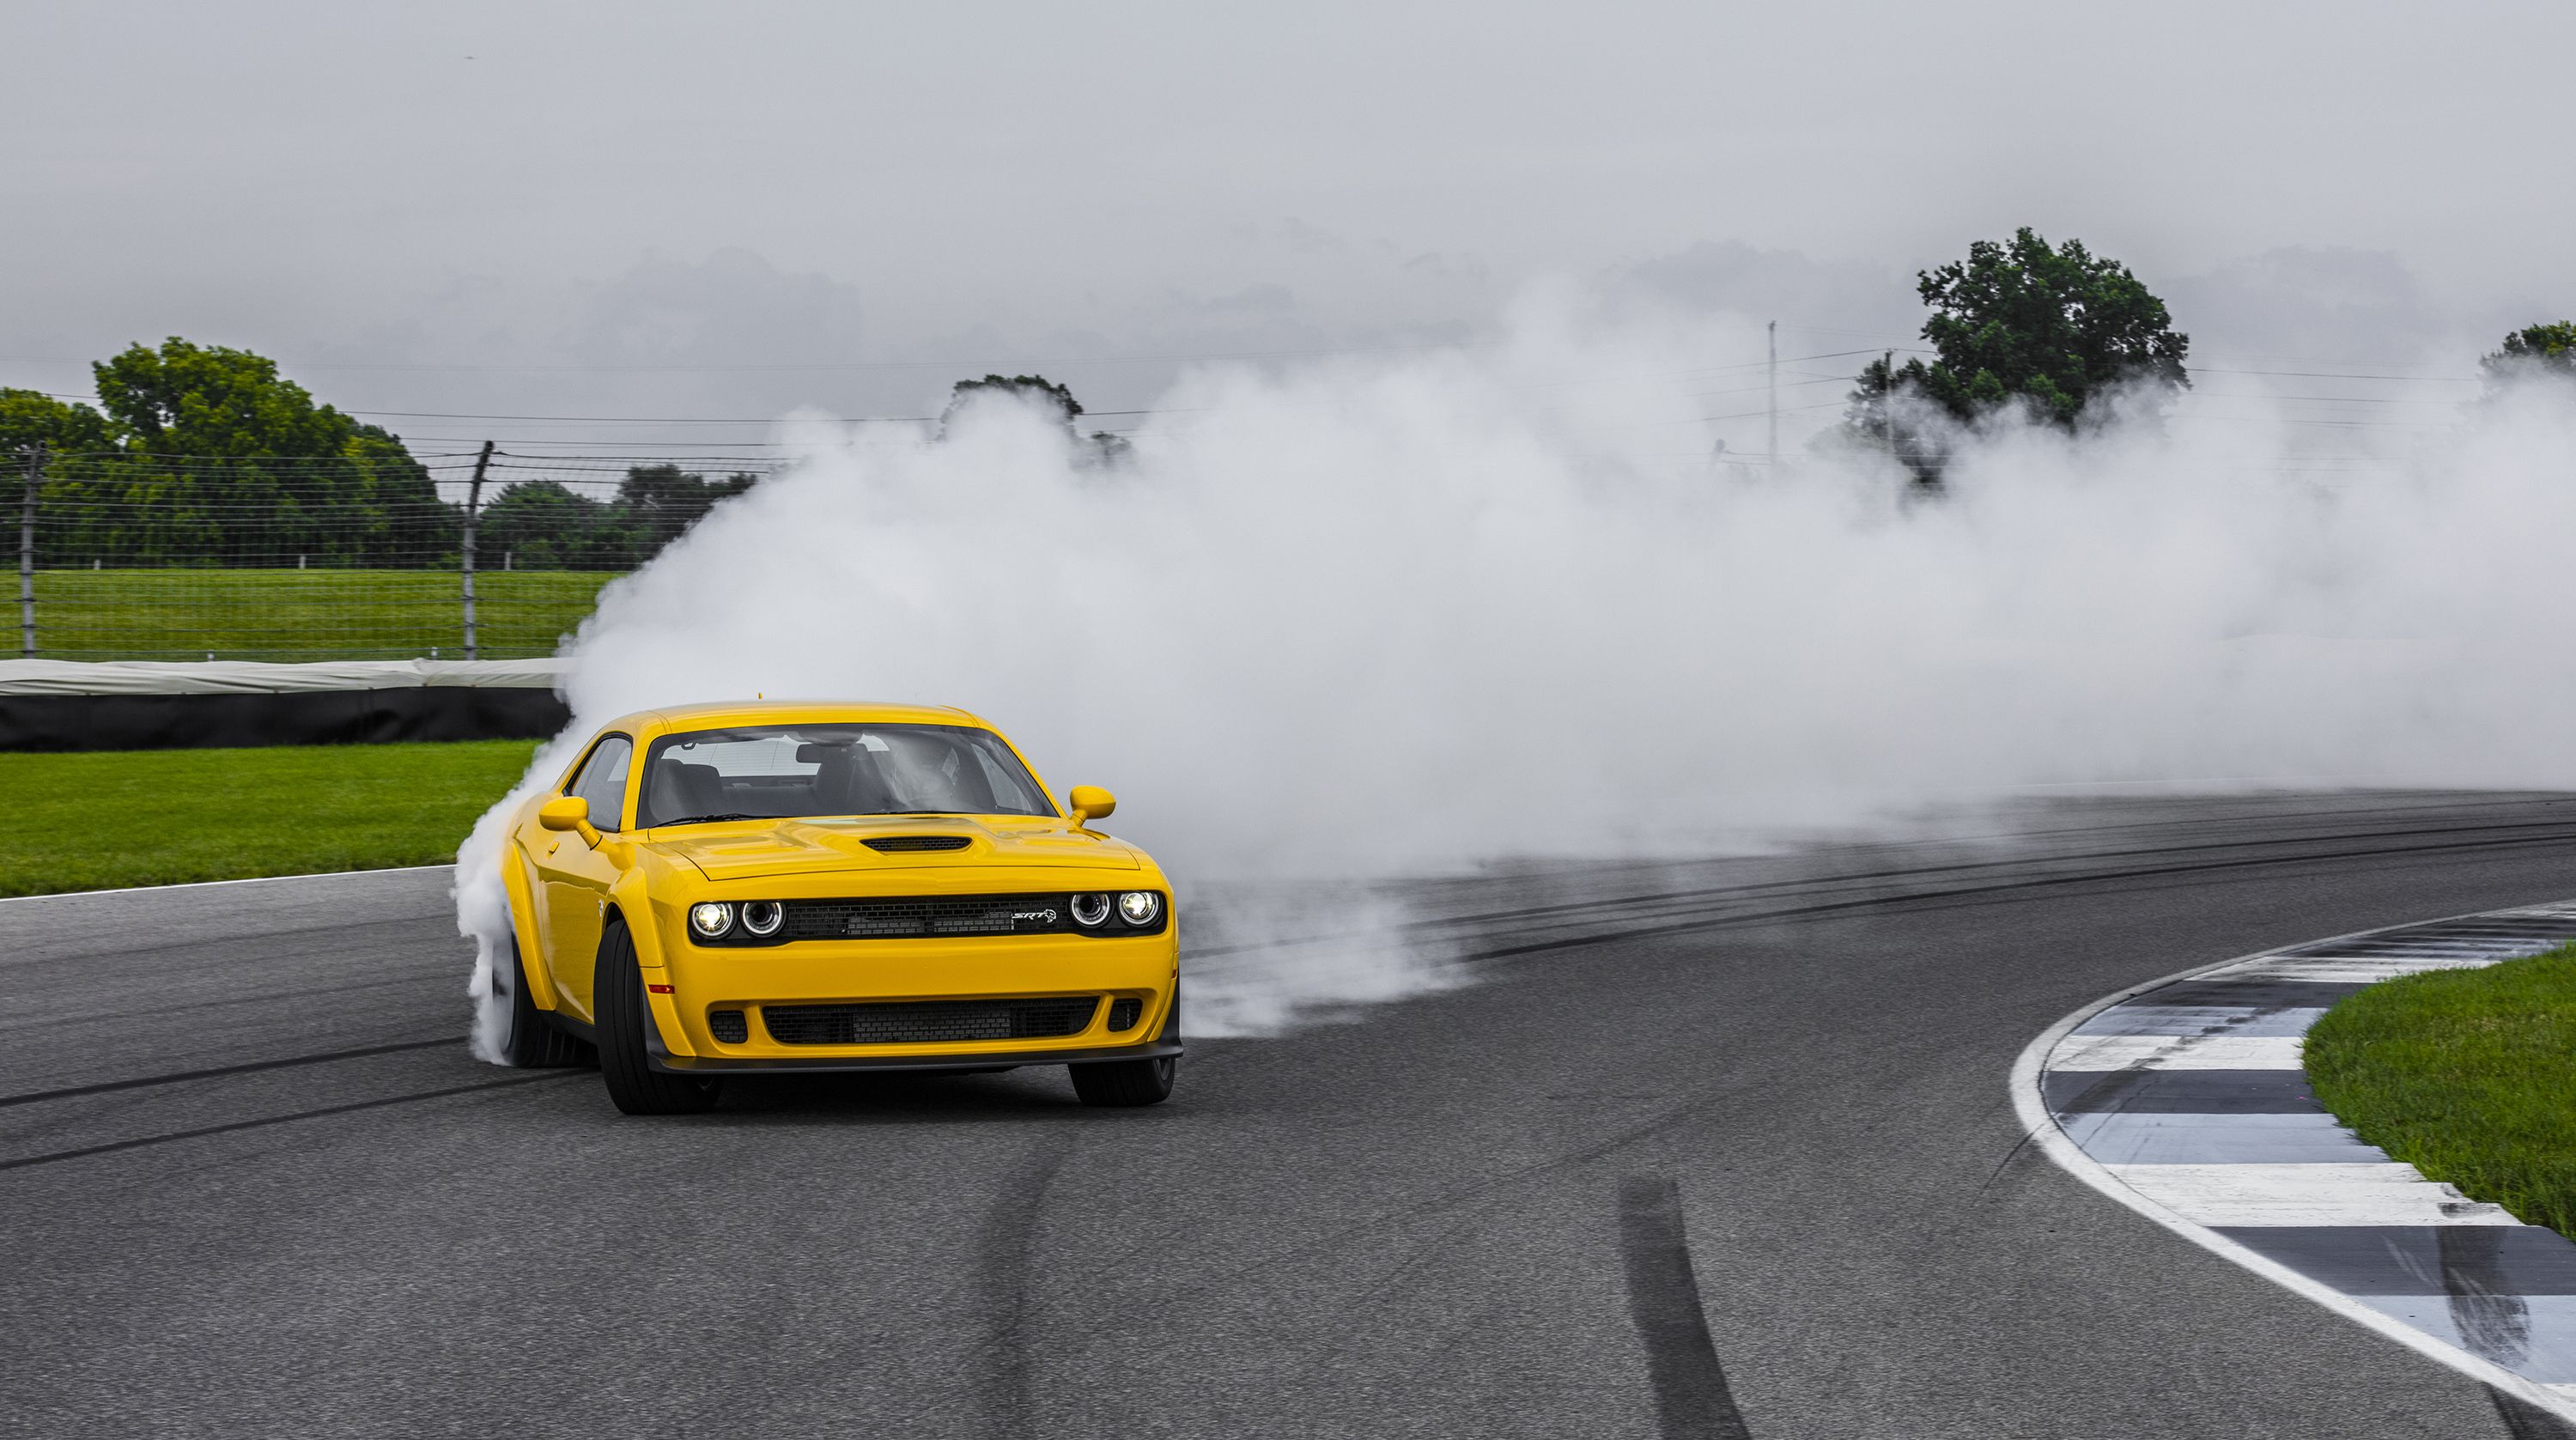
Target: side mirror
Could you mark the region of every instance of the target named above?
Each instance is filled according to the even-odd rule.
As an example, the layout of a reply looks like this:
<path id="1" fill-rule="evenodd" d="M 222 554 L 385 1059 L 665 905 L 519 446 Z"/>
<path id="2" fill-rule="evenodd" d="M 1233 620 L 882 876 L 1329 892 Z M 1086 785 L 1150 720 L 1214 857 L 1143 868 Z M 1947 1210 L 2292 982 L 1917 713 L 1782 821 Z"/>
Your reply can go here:
<path id="1" fill-rule="evenodd" d="M 586 798 L 579 796 L 554 796 L 545 801 L 538 811 L 538 822 L 546 830 L 579 832 L 586 842 L 595 846 L 599 840 L 599 833 L 589 820 L 589 806 Z"/>
<path id="2" fill-rule="evenodd" d="M 1068 793 L 1073 823 L 1076 827 L 1087 827 L 1090 822 L 1107 817 L 1115 811 L 1117 801 L 1110 792 L 1095 786 L 1076 786 Z"/>

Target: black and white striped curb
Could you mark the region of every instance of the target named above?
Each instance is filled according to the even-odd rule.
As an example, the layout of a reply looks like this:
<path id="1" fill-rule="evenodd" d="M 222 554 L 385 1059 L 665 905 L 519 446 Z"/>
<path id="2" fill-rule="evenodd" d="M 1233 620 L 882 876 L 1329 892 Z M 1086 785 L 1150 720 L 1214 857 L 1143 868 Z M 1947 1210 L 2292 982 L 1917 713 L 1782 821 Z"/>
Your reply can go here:
<path id="1" fill-rule="evenodd" d="M 2576 1420 L 2576 1243 L 2433 1181 L 2354 1137 L 2313 1099 L 2300 1063 L 2304 1033 L 2332 1004 L 2371 982 L 2426 970 L 2480 967 L 2576 941 L 2576 901 L 2382 929 L 2272 951 L 2169 977 L 2105 999 L 2063 1020 L 2022 1052 L 2011 1083 L 2022 1125 L 2058 1164 L 2138 1212 L 2403 1344 L 2567 1418 Z"/>

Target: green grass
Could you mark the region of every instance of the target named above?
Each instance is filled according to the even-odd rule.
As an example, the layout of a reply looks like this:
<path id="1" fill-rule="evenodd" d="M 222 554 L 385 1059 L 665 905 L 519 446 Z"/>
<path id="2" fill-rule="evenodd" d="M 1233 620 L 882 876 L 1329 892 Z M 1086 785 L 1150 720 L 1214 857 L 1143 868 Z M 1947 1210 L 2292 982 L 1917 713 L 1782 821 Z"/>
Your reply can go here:
<path id="1" fill-rule="evenodd" d="M 2576 1236 L 2576 945 L 2478 970 L 2427 972 L 2370 985 L 2332 1008 L 2308 1034 L 2304 1054 L 2307 1073 L 2318 1099 L 2365 1141 L 2474 1198 L 2503 1206 L 2519 1218 Z"/>
<path id="2" fill-rule="evenodd" d="M 0 794 L 8 797 L 8 824 L 0 833 L 0 896 L 448 862 L 476 819 L 522 775 L 535 749 L 533 741 L 474 742 L 44 754 L 0 753 Z"/>
<path id="3" fill-rule="evenodd" d="M 36 577 L 38 658 L 78 660 L 207 658 L 297 661 L 340 658 L 464 657 L 460 575 L 451 570 L 329 569 L 175 569 L 40 570 Z M 594 606 L 599 589 L 614 576 L 603 572 L 488 571 L 477 574 L 478 653 L 488 659 L 551 655 Z"/>

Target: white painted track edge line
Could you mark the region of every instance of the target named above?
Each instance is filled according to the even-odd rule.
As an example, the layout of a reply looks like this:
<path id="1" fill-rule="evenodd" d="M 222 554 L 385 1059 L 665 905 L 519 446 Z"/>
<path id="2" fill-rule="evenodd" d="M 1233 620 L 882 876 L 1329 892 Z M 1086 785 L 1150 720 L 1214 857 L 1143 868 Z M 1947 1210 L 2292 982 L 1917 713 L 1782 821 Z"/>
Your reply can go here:
<path id="1" fill-rule="evenodd" d="M 2015 1059 L 2009 1082 L 2016 1115 L 2025 1133 L 2058 1167 L 2106 1196 L 2177 1235 L 2433 1361 L 2524 1400 L 2559 1418 L 2576 1421 L 2576 1394 L 2561 1392 L 2459 1349 L 2171 1211 L 2124 1184 L 2065 1135 L 2044 1103 L 2040 1082 L 2047 1056 L 2057 1043 L 2094 1015 L 2145 993 L 2230 965 L 2278 953 L 2267 950 L 2183 970 L 2118 991 L 2072 1011 L 2030 1042 Z M 2433 924 L 2499 912 L 2484 910 L 2404 924 Z M 2293 942 L 2301 946 L 2351 938 L 2373 931 L 2356 931 L 2321 942 Z"/>
<path id="2" fill-rule="evenodd" d="M 309 872 L 287 875 L 257 876 L 153 886 L 138 886 L 64 891 L 0 897 L 0 905 L 26 901 L 58 900 L 83 897 L 132 894 L 297 880 L 326 879 L 455 869 L 454 861 L 433 864 L 389 867 L 333 872 Z"/>

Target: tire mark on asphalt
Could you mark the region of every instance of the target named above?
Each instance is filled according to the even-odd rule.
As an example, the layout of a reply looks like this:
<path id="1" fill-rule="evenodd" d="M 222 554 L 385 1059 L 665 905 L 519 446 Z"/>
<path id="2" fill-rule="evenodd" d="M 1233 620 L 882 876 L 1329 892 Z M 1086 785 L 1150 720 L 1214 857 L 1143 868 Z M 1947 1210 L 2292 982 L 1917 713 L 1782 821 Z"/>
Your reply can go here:
<path id="1" fill-rule="evenodd" d="M 2576 839 L 2576 830 L 2563 820 L 2345 831 L 2300 837 L 2198 842 L 2184 845 L 2149 846 L 1897 867 L 1841 874 L 1701 887 L 1410 920 L 1388 927 L 1400 931 L 1487 927 L 1499 922 L 1621 912 L 1661 904 L 1680 904 L 1785 891 L 1822 891 L 1869 882 L 1961 873 L 2217 851 L 2490 832 L 2546 830 L 2555 834 L 2512 836 L 2499 841 L 2462 843 L 2545 843 Z M 1358 938 L 1357 933 L 1328 933 L 1189 950 L 1184 958 L 1210 958 L 1251 951 Z M 2448 848 L 2439 846 L 2405 846 L 2358 852 L 2333 852 L 2320 858 L 2404 850 Z M 2166 872 L 2161 868 L 2090 873 L 2118 877 Z M 2278 863 L 2290 857 L 2265 857 L 2248 863 Z M 1974 893 L 1961 890 L 1936 893 Z"/>
<path id="2" fill-rule="evenodd" d="M 317 1108 L 286 1114 L 195 1128 L 176 1132 L 0 1161 L 0 1171 L 50 1164 L 309 1119 L 320 1118 L 552 1080 L 571 1078 L 576 1072 L 556 1070 L 376 1099 Z"/>
<path id="3" fill-rule="evenodd" d="M 1462 963 L 1508 959 L 1617 941 L 1728 928 L 1774 920 L 1807 917 L 1951 899 L 1960 899 L 2077 885 L 2292 864 L 2493 849 L 2507 847 L 2576 843 L 2576 833 L 2230 859 L 2050 876 L 2033 879 L 1917 891 L 1661 923 L 1468 952 L 1458 957 Z"/>
<path id="4" fill-rule="evenodd" d="M 1706 1324 L 1688 1249 L 1676 1184 L 1668 1175 L 1647 1174 L 1628 1177 L 1619 1188 L 1619 1218 L 1630 1315 L 1644 1349 L 1662 1440 L 1751 1440 L 1751 1433 L 1736 1405 Z"/>
<path id="5" fill-rule="evenodd" d="M 992 1366 L 987 1385 L 979 1388 L 993 1403 L 992 1434 L 1021 1437 L 1033 1434 L 1032 1419 L 1038 1412 L 1034 1401 L 1027 1330 L 1032 1319 L 1036 1232 L 1048 1192 L 1073 1146 L 1065 1137 L 1024 1163 L 1005 1189 L 1004 1198 L 989 1214 L 978 1243 L 978 1269 L 997 1318 L 985 1349 Z"/>
<path id="6" fill-rule="evenodd" d="M 2329 859 L 2373 857 L 2514 845 L 2576 842 L 2576 832 L 2553 835 L 2261 857 L 2048 876 L 2035 879 L 1895 893 L 1827 903 L 1588 932 L 1583 935 L 1462 955 L 1468 961 L 1560 951 L 1674 934 L 1700 932 L 1777 920 L 2069 885 L 2116 881 L 2164 874 L 2237 869 Z M 1633 1127 L 1581 1148 L 1516 1167 L 1440 1195 L 1332 1232 L 1333 1237 L 1346 1236 L 1385 1222 L 1469 1203 L 1532 1177 L 1589 1163 L 1655 1134 L 1690 1122 L 1704 1102 L 1735 1087 L 1718 1085 L 1689 1093 L 1682 1102 Z M 1189 1294 L 1223 1285 L 1245 1274 L 1280 1263 L 1274 1256 L 1185 1283 L 1178 1293 Z M 1996 1167 L 1998 1174 L 2035 1141 L 2026 1134 Z"/>
<path id="7" fill-rule="evenodd" d="M 466 1037 L 453 1036 L 432 1040 L 395 1043 L 339 1050 L 287 1058 L 250 1062 L 5 1096 L 0 1096 L 0 1108 L 167 1084 L 455 1045 Z"/>
<path id="8" fill-rule="evenodd" d="M 2489 1385 L 2487 1392 L 2509 1436 L 2514 1440 L 2576 1440 L 2576 1430 L 2555 1416 L 2518 1397 Z"/>

